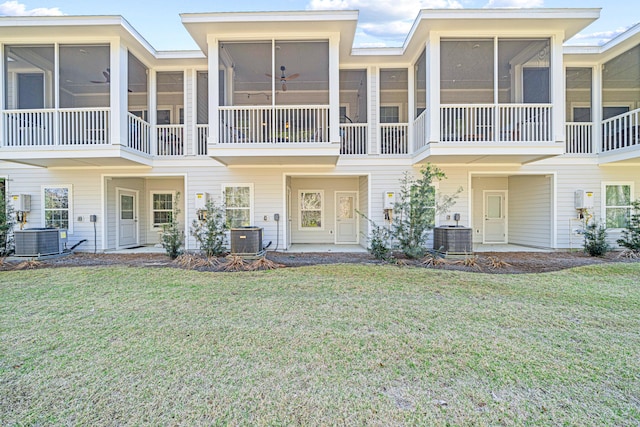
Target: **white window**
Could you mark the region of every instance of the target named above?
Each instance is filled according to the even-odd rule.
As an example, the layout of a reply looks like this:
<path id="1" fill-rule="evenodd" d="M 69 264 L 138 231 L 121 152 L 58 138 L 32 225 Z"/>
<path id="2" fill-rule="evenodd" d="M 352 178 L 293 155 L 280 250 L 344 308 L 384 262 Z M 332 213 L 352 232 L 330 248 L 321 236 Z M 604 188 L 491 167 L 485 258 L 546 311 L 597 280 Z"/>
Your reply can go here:
<path id="1" fill-rule="evenodd" d="M 43 226 L 47 228 L 54 228 L 67 229 L 71 234 L 72 230 L 72 190 L 71 185 L 61 185 L 57 186 L 46 186 L 42 187 L 43 197 Z"/>
<path id="2" fill-rule="evenodd" d="M 223 199 L 225 204 L 227 225 L 231 228 L 238 227 L 250 226 L 253 218 L 253 184 L 228 184 L 223 186 Z"/>
<path id="3" fill-rule="evenodd" d="M 163 191 L 165 192 L 151 192 L 151 216 L 152 220 L 151 222 L 152 228 L 160 228 L 164 225 L 168 224 L 172 221 L 175 199 L 175 192 Z"/>
<path id="4" fill-rule="evenodd" d="M 604 200 L 603 207 L 604 211 L 603 216 L 605 223 L 607 229 L 620 229 L 626 227 L 631 214 L 633 189 L 633 183 L 603 183 L 603 196 Z"/>
<path id="5" fill-rule="evenodd" d="M 399 106 L 380 106 L 380 123 L 400 123 L 399 112 Z"/>
<path id="6" fill-rule="evenodd" d="M 323 219 L 323 210 L 324 190 L 300 190 L 299 193 L 300 208 L 299 213 L 299 230 L 322 230 L 324 222 Z"/>

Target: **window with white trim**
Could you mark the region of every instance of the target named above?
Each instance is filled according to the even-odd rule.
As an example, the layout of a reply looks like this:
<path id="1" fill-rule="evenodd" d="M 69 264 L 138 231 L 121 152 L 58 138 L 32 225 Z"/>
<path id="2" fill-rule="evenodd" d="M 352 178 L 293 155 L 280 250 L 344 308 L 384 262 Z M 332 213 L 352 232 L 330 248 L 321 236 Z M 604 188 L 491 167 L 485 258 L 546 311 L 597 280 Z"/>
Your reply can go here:
<path id="1" fill-rule="evenodd" d="M 66 229 L 71 232 L 72 220 L 72 208 L 71 204 L 72 196 L 71 185 L 61 185 L 59 186 L 46 186 L 42 188 L 43 196 L 44 227 L 49 228 L 55 228 Z"/>
<path id="2" fill-rule="evenodd" d="M 633 187 L 631 183 L 603 183 L 604 212 L 603 216 L 605 220 L 606 229 L 620 229 L 626 227 L 631 214 L 632 204 Z"/>
<path id="3" fill-rule="evenodd" d="M 225 203 L 227 225 L 231 228 L 250 226 L 252 221 L 253 195 L 253 186 L 249 184 L 228 184 L 223 187 L 223 199 Z"/>
<path id="4" fill-rule="evenodd" d="M 299 190 L 299 216 L 300 220 L 299 225 L 299 229 L 304 230 L 319 230 L 323 229 L 323 210 L 324 190 Z"/>
<path id="5" fill-rule="evenodd" d="M 160 228 L 164 225 L 171 223 L 173 215 L 175 199 L 175 192 L 151 192 L 151 216 L 152 220 L 151 222 L 152 228 Z"/>
<path id="6" fill-rule="evenodd" d="M 399 115 L 400 115 L 398 106 L 394 106 L 390 105 L 386 106 L 382 105 L 384 106 L 380 106 L 380 123 L 399 123 L 400 121 Z"/>

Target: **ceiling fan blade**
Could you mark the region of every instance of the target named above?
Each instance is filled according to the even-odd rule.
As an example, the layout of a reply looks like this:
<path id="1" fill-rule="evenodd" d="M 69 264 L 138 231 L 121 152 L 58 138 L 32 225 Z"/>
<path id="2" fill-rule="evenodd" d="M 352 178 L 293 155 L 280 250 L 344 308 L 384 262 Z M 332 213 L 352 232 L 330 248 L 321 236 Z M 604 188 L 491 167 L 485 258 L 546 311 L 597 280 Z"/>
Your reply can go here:
<path id="1" fill-rule="evenodd" d="M 265 77 L 266 76 L 270 78 L 274 77 L 270 74 L 268 73 L 265 73 Z"/>
<path id="2" fill-rule="evenodd" d="M 296 74 L 293 74 L 283 79 L 286 80 L 292 80 L 297 78 L 301 75 L 298 73 L 294 73 Z"/>
<path id="3" fill-rule="evenodd" d="M 106 83 L 108 82 L 102 81 L 96 81 L 92 80 L 90 82 L 95 84 L 99 84 Z"/>

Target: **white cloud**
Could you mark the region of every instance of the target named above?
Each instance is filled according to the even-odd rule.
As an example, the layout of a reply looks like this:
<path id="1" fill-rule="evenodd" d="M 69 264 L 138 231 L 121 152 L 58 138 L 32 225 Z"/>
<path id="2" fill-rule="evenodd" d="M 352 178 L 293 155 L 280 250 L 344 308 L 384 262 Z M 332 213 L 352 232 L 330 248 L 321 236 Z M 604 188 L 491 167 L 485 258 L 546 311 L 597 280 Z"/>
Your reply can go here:
<path id="1" fill-rule="evenodd" d="M 544 0 L 490 0 L 485 6 L 485 8 L 536 8 L 544 6 Z"/>
<path id="2" fill-rule="evenodd" d="M 359 28 L 365 35 L 388 41 L 392 41 L 394 45 L 401 43 L 407 35 L 420 9 L 459 9 L 464 6 L 457 0 L 405 0 L 383 1 L 361 0 L 310 0 L 307 6 L 307 10 L 359 10 Z"/>
<path id="3" fill-rule="evenodd" d="M 573 45 L 586 45 L 591 46 L 598 45 L 602 45 L 606 43 L 621 34 L 627 31 L 627 30 L 632 27 L 621 27 L 615 30 L 589 33 L 580 33 L 575 36 L 568 41 L 568 44 Z"/>
<path id="4" fill-rule="evenodd" d="M 41 8 L 27 9 L 26 5 L 15 0 L 7 1 L 1 4 L 0 5 L 0 16 L 61 16 L 65 14 L 57 7 L 53 8 Z"/>

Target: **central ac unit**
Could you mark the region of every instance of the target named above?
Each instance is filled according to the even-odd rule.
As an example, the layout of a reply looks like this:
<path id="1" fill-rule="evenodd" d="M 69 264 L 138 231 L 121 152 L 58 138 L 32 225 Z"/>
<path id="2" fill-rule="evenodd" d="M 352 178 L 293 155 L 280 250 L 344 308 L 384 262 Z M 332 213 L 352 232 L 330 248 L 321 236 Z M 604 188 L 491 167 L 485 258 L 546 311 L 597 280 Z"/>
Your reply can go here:
<path id="1" fill-rule="evenodd" d="M 230 231 L 231 254 L 254 255 L 258 254 L 263 251 L 262 239 L 263 229 L 259 227 L 242 227 L 238 228 L 232 228 Z"/>
<path id="2" fill-rule="evenodd" d="M 40 228 L 18 230 L 14 232 L 15 242 L 15 256 L 34 256 L 59 254 L 63 252 L 67 241 L 67 229 Z"/>

